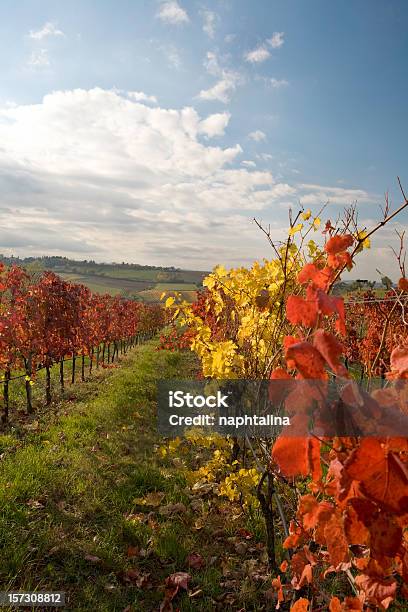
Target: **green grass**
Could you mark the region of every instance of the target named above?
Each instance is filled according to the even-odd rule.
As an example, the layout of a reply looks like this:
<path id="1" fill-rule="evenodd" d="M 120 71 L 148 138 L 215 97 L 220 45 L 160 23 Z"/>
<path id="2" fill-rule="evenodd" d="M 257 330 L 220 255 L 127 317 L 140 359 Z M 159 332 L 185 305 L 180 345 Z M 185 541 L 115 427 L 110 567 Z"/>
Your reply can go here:
<path id="1" fill-rule="evenodd" d="M 183 502 L 188 509 L 189 493 L 181 473 L 174 467 L 163 467 L 154 449 L 159 440 L 156 432 L 155 411 L 156 382 L 158 377 L 188 376 L 192 369 L 190 354 L 175 354 L 156 350 L 153 342 L 132 351 L 119 369 L 101 372 L 92 387 L 92 398 L 85 389 L 87 384 L 79 385 L 76 401 L 62 401 L 48 424 L 44 413 L 36 432 L 27 431 L 23 437 L 15 428 L 0 436 L 0 450 L 4 453 L 0 466 L 0 582 L 3 590 L 64 590 L 68 597 L 67 610 L 122 610 L 130 604 L 132 610 L 157 610 L 162 600 L 165 577 L 175 571 L 188 571 L 186 556 L 193 550 L 202 552 L 206 544 L 198 542 L 202 534 L 189 526 L 194 519 L 189 509 L 181 515 L 163 516 L 155 508 L 139 505 L 135 500 L 157 490 L 164 494 L 163 504 Z M 176 598 L 181 610 L 210 610 L 212 598 L 218 591 L 219 568 L 209 568 L 193 572 L 193 587 L 203 591 L 195 603 L 185 594 Z M 128 569 L 135 569 L 150 576 L 151 588 L 139 588 L 124 578 Z M 145 549 L 145 556 L 130 559 L 126 553 L 129 545 Z M 136 515 L 137 520 L 129 520 L 128 514 Z M 95 561 L 85 555 L 93 555 L 100 560 Z M 151 510 L 156 511 L 152 520 Z"/>
<path id="2" fill-rule="evenodd" d="M 163 599 L 165 579 L 174 572 L 185 571 L 191 575 L 188 593 L 180 591 L 174 602 L 174 610 L 207 612 L 221 608 L 253 610 L 266 609 L 263 593 L 270 585 L 266 580 L 255 582 L 249 578 L 253 562 L 265 569 L 262 558 L 265 538 L 262 521 L 258 512 L 249 520 L 231 521 L 231 503 L 221 498 L 204 498 L 192 492 L 178 463 L 169 456 L 163 458 L 156 450 L 163 443 L 156 431 L 156 385 L 159 378 L 187 378 L 195 373 L 196 364 L 190 352 L 176 353 L 156 350 L 156 342 L 152 341 L 133 350 L 122 361 L 120 367 L 95 372 L 89 381 L 72 387 L 67 385 L 65 398 L 60 398 L 50 409 L 41 410 L 20 425 L 16 417 L 9 430 L 0 436 L 0 582 L 2 590 L 58 590 L 67 592 L 67 610 L 108 612 L 128 609 L 132 612 L 157 611 Z M 254 535 L 247 553 L 235 550 L 240 527 L 247 527 Z M 188 554 L 201 553 L 205 565 L 200 570 L 188 567 Z M 157 493 L 163 496 L 158 507 L 142 504 L 147 495 Z M 165 508 L 172 504 L 183 504 L 181 512 L 166 514 Z M 223 604 L 226 595 L 233 598 L 232 607 Z M 194 454 L 192 459 L 196 468 L 200 461 Z M 135 554 L 128 556 L 129 546 Z M 29 426 L 36 422 L 35 431 Z"/>

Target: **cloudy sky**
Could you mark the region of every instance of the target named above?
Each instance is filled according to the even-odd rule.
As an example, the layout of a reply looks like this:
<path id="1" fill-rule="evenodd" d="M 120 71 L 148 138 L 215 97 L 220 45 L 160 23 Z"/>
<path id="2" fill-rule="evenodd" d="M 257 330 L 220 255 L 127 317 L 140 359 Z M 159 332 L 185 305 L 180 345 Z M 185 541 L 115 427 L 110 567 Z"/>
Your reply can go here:
<path id="1" fill-rule="evenodd" d="M 335 218 L 341 206 L 357 201 L 361 221 L 369 226 L 376 218 L 386 190 L 395 206 L 401 201 L 395 180 L 398 173 L 408 189 L 408 140 L 406 59 L 408 55 L 407 0 L 307 1 L 269 0 L 70 0 L 1 0 L 0 11 L 0 252 L 19 255 L 62 254 L 70 257 L 208 269 L 217 263 L 239 266 L 271 254 L 252 217 L 271 224 L 273 236 L 281 239 L 287 228 L 288 209 L 302 204 L 315 210 L 327 202 L 325 217 Z M 371 252 L 362 259 L 356 274 L 375 278 L 375 267 L 395 276 L 396 270 L 387 246 L 393 242 L 393 226 L 377 239 Z M 396 227 L 404 226 L 408 219 L 405 215 Z"/>

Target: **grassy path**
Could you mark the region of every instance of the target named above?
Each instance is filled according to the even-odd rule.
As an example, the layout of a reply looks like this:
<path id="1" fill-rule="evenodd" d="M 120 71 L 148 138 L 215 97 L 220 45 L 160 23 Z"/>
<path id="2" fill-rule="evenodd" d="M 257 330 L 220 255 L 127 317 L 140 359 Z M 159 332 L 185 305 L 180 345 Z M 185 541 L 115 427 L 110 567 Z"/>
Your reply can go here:
<path id="1" fill-rule="evenodd" d="M 112 610 L 157 610 L 164 596 L 160 586 L 168 574 L 185 568 L 188 534 L 183 517 L 163 516 L 154 520 L 148 508 L 138 507 L 134 500 L 152 492 L 162 492 L 164 504 L 188 502 L 185 484 L 177 469 L 165 474 L 156 461 L 154 446 L 157 442 L 155 411 L 156 380 L 160 377 L 175 377 L 191 369 L 190 356 L 157 351 L 151 343 L 134 351 L 119 369 L 107 372 L 93 386 L 93 398 L 87 392 L 83 399 L 69 403 L 51 425 L 41 426 L 22 441 L 12 434 L 0 436 L 0 576 L 1 590 L 64 590 L 68 598 L 67 610 L 99 611 Z M 204 599 L 201 605 L 193 609 L 210 609 Z M 187 600 L 182 609 L 191 609 Z"/>

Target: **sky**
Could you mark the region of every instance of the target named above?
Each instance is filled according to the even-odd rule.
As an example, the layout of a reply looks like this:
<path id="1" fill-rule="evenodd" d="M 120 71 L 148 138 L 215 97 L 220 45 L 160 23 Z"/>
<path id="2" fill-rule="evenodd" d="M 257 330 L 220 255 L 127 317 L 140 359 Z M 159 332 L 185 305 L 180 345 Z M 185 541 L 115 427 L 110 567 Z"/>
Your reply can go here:
<path id="1" fill-rule="evenodd" d="M 301 206 L 316 212 L 325 204 L 324 218 L 335 219 L 343 207 L 356 202 L 361 226 L 370 227 L 378 220 L 386 191 L 394 208 L 403 201 L 397 185 L 397 174 L 408 191 L 407 114 L 408 3 L 404 0 L 309 1 L 293 0 L 70 0 L 1 0 L 0 13 L 0 252 L 9 255 L 63 255 L 74 258 L 170 266 L 206 270 L 219 263 L 229 266 L 250 265 L 253 260 L 273 255 L 253 217 L 270 226 L 273 239 L 284 239 L 288 226 L 288 211 Z M 376 268 L 395 278 L 398 269 L 389 247 L 396 244 L 395 229 L 405 229 L 408 219 L 405 213 L 376 236 L 370 251 L 365 252 L 352 276 L 376 279 Z"/>

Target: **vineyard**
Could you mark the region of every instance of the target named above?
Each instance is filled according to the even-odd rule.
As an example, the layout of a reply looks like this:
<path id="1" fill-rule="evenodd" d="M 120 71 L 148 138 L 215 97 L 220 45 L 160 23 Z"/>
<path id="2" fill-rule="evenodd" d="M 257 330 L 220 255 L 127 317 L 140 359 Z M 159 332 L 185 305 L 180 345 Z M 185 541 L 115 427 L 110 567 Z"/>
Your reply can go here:
<path id="1" fill-rule="evenodd" d="M 373 290 L 343 297 L 334 291 L 344 271 L 352 269 L 363 250 L 368 257 L 372 236 L 408 206 L 407 198 L 394 213 L 385 208 L 383 217 L 373 229 L 359 228 L 355 206 L 347 209 L 335 224 L 303 209 L 291 217 L 285 241 L 273 242 L 269 229 L 260 225 L 274 256 L 247 268 L 229 269 L 219 266 L 207 276 L 193 304 L 177 292 L 166 292 L 164 307 L 98 294 L 46 271 L 36 278 L 16 266 L 1 270 L 1 367 L 3 374 L 3 427 L 0 478 L 3 485 L 0 536 L 8 553 L 2 560 L 2 580 L 10 588 L 30 590 L 50 588 L 67 591 L 68 609 L 79 610 L 251 610 L 329 611 L 408 610 L 408 438 L 386 433 L 398 414 L 398 427 L 407 428 L 408 328 L 404 235 L 399 233 L 400 249 L 395 253 L 400 272 L 399 282 L 380 295 Z M 268 381 L 270 399 L 283 405 L 290 418 L 290 429 L 273 438 L 223 436 L 194 427 L 181 437 L 159 438 L 155 420 L 157 385 L 162 378 L 201 380 L 211 385 L 224 380 Z M 323 401 L 315 389 L 340 380 L 342 406 L 331 404 L 331 411 L 350 406 L 355 435 L 328 435 L 323 419 L 317 431 L 301 435 L 314 407 Z M 44 382 L 43 404 L 51 408 L 57 398 L 60 407 L 50 420 L 46 409 L 25 433 L 15 427 L 11 389 L 19 381 L 24 383 L 26 418 L 35 419 L 33 388 Z M 65 396 L 78 378 L 79 386 L 74 403 Z M 367 434 L 371 414 L 375 414 L 375 431 Z M 86 382 L 93 390 L 90 398 L 80 385 Z"/>
<path id="2" fill-rule="evenodd" d="M 70 383 L 75 384 L 77 360 L 80 360 L 80 380 L 85 381 L 85 370 L 86 358 L 90 374 L 95 363 L 96 369 L 113 364 L 119 353 L 124 353 L 137 342 L 151 337 L 164 324 L 162 307 L 143 305 L 137 302 L 107 295 L 94 294 L 85 286 L 66 282 L 52 272 L 44 272 L 37 281 L 19 267 L 13 266 L 6 270 L 1 263 L 0 274 L 0 365 L 3 387 L 3 408 L 2 423 L 8 423 L 10 407 L 10 388 L 12 381 L 24 379 L 27 413 L 33 413 L 32 388 L 36 383 L 38 370 L 45 369 L 45 399 L 47 406 L 52 402 L 51 370 L 57 363 L 59 368 L 59 385 L 62 393 L 65 386 L 65 363 L 71 362 Z"/>
<path id="3" fill-rule="evenodd" d="M 291 221 L 286 243 L 273 244 L 268 228 L 262 228 L 276 257 L 247 269 L 218 268 L 203 281 L 206 289 L 192 306 L 174 296 L 167 297 L 166 306 L 173 311 L 173 329 L 161 339 L 164 347 L 190 347 L 201 361 L 201 376 L 207 379 L 271 379 L 270 396 L 283 403 L 291 419 L 291 432 L 282 433 L 275 439 L 238 438 L 205 440 L 198 432 L 163 449 L 163 456 L 172 456 L 179 451 L 198 452 L 210 447 L 206 464 L 189 473 L 194 488 L 203 487 L 230 501 L 237 514 L 261 514 L 264 520 L 265 544 L 272 576 L 271 588 L 268 594 L 276 609 L 345 611 L 350 610 L 405 609 L 408 592 L 408 440 L 398 434 L 406 429 L 408 414 L 404 381 L 407 377 L 408 339 L 405 309 L 408 284 L 405 274 L 404 234 L 399 234 L 400 250 L 395 253 L 401 276 L 397 286 L 380 298 L 374 292 L 356 295 L 346 301 L 331 291 L 346 269 L 351 270 L 360 252 L 371 247 L 371 237 L 408 205 L 404 192 L 404 204 L 392 214 L 386 206 L 382 220 L 371 230 L 358 227 L 355 207 L 350 207 L 334 226 L 329 219 L 321 232 L 321 218 L 301 210 Z M 332 379 L 343 380 L 342 401 L 353 407 L 350 415 L 360 434 L 350 437 L 327 435 L 322 422 L 319 434 L 300 435 L 315 403 L 323 402 L 315 390 L 315 381 L 328 384 Z M 386 424 L 392 409 L 404 425 L 390 438 Z M 375 433 L 367 436 L 367 424 L 371 409 L 375 414 Z M 297 388 L 284 383 L 296 379 Z"/>

